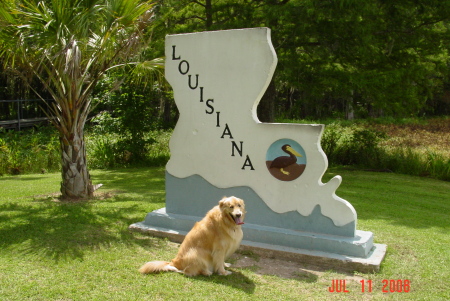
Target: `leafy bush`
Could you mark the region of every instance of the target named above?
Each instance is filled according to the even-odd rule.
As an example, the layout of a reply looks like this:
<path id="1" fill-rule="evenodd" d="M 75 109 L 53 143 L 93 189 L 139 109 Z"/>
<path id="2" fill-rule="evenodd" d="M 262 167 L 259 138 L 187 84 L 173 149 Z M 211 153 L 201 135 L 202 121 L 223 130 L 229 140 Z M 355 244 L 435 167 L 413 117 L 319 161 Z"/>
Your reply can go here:
<path id="1" fill-rule="evenodd" d="M 0 175 L 7 174 L 40 173 L 60 170 L 60 147 L 58 133 L 51 127 L 43 127 L 38 129 L 31 129 L 19 132 L 0 130 Z M 169 158 L 169 150 L 168 145 L 171 131 L 160 131 L 156 130 L 145 133 L 143 140 L 147 141 L 140 151 L 139 158 L 135 157 L 134 148 L 136 144 L 128 143 L 124 140 L 120 140 L 120 135 L 109 133 L 100 134 L 96 132 L 88 130 L 85 137 L 87 154 L 88 168 L 98 169 L 135 166 L 164 166 Z"/>
<path id="2" fill-rule="evenodd" d="M 20 132 L 14 131 L 7 131 L 0 129 L 0 174 L 36 173 L 50 171 L 57 171 L 60 167 L 60 157 L 59 150 L 60 146 L 57 132 L 52 127 L 43 127 L 36 129 L 35 128 Z"/>
<path id="3" fill-rule="evenodd" d="M 382 150 L 380 167 L 399 173 L 420 176 L 425 176 L 447 181 L 450 181 L 450 158 L 447 158 L 443 155 L 433 152 L 421 153 L 409 148 L 400 148 L 388 149 L 384 148 Z"/>
<path id="4" fill-rule="evenodd" d="M 332 123 L 325 128 L 321 143 L 322 147 L 328 158 L 330 165 L 353 165 L 368 169 L 379 171 L 388 171 L 419 176 L 427 176 L 443 180 L 450 180 L 450 159 L 443 154 L 430 151 L 424 153 L 406 145 L 393 147 L 385 146 L 381 146 L 381 142 L 386 140 L 389 137 L 383 132 L 359 125 L 343 125 L 339 123 Z"/>
<path id="5" fill-rule="evenodd" d="M 137 141 L 132 141 L 125 139 L 119 134 L 109 133 L 99 134 L 94 131 L 90 133 L 86 136 L 87 146 L 87 156 L 89 167 L 97 169 L 136 166 L 164 166 L 170 157 L 168 146 L 171 131 L 161 131 L 155 130 L 145 134 L 143 138 Z"/>
<path id="6" fill-rule="evenodd" d="M 343 127 L 337 124 L 332 124 L 327 126 L 322 138 L 322 148 L 331 162 L 336 165 L 358 165 L 363 164 L 372 167 L 376 167 L 379 161 L 380 151 L 378 145 L 379 141 L 385 138 L 385 134 L 354 126 L 350 127 Z"/>
<path id="7" fill-rule="evenodd" d="M 117 135 L 107 134 L 101 135 L 89 135 L 85 137 L 86 144 L 87 158 L 89 168 L 96 168 L 100 169 L 107 168 L 113 168 L 119 165 L 117 150 L 115 148 L 115 144 L 117 139 L 115 136 Z"/>
<path id="8" fill-rule="evenodd" d="M 166 92 L 157 84 L 148 86 L 144 83 L 138 83 L 127 80 L 117 91 L 109 94 L 98 92 L 98 95 L 107 95 L 98 105 L 103 111 L 97 112 L 95 117 L 91 119 L 90 135 L 88 151 L 90 166 L 96 168 L 104 168 L 135 165 L 164 165 L 168 158 L 168 151 L 161 155 L 153 155 L 152 151 L 158 143 L 157 139 L 162 132 L 158 130 L 169 125 L 164 122 L 164 107 L 173 102 L 171 93 Z M 106 86 L 113 84 L 105 80 L 102 84 Z M 102 90 L 101 85 L 98 90 Z"/>
<path id="9" fill-rule="evenodd" d="M 443 180 L 450 181 L 450 158 L 444 154 L 429 150 L 425 152 L 419 151 L 409 144 L 391 145 L 384 143 L 389 137 L 382 131 L 375 130 L 363 125 L 334 122 L 326 127 L 322 137 L 321 145 L 329 160 L 331 166 L 342 165 L 353 165 L 363 168 L 381 171 L 389 171 L 420 176 L 426 176 Z M 134 166 L 164 166 L 170 157 L 168 145 L 172 130 L 153 130 L 143 133 L 141 138 L 136 141 L 129 135 L 113 133 L 116 121 L 108 112 L 96 117 L 102 119 L 96 126 L 89 129 L 86 133 L 87 154 L 88 166 L 95 169 L 112 168 Z M 57 132 L 52 127 L 44 127 L 37 129 L 32 129 L 20 132 L 0 130 L 0 174 L 36 173 L 48 171 L 58 171 L 60 167 L 59 141 Z"/>

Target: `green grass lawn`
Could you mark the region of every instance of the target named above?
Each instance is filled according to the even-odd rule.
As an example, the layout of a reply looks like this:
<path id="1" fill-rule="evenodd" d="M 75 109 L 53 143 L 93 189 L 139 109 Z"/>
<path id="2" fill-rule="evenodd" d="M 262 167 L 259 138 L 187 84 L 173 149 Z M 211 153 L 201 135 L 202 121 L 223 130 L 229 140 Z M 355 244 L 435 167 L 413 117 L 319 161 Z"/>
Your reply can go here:
<path id="1" fill-rule="evenodd" d="M 343 183 L 336 193 L 353 204 L 358 214 L 358 229 L 374 232 L 376 243 L 388 244 L 388 250 L 380 272 L 375 274 L 347 273 L 320 270 L 312 271 L 308 264 L 289 277 L 282 277 L 261 272 L 258 261 L 251 267 L 232 268 L 232 276 L 188 277 L 174 273 L 142 276 L 136 270 L 146 261 L 155 259 L 170 260 L 177 253 L 177 245 L 166 240 L 147 236 L 127 230 L 130 224 L 143 220 L 146 213 L 164 206 L 164 168 L 141 168 L 143 169 L 96 170 L 91 172 L 94 183 L 103 183 L 99 197 L 88 202 L 60 203 L 54 196 L 59 191 L 60 173 L 55 173 L 0 177 L 0 300 L 386 300 L 450 300 L 450 294 L 450 217 L 450 182 L 388 173 L 376 173 L 340 168 L 330 169 L 325 176 L 326 180 L 337 174 L 343 175 Z M 384 280 L 410 281 L 410 293 L 382 293 Z M 346 280 L 348 293 L 331 293 L 327 290 L 333 279 Z M 361 280 L 366 281 L 366 292 L 361 292 Z M 368 280 L 372 281 L 372 292 L 368 292 Z"/>

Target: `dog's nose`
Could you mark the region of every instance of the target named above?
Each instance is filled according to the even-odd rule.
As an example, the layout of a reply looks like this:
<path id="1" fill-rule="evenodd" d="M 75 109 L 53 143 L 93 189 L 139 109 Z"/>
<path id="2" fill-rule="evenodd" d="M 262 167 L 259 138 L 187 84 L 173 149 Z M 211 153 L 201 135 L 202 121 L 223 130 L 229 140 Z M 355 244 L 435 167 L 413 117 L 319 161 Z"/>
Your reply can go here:
<path id="1" fill-rule="evenodd" d="M 236 217 L 240 218 L 242 215 L 243 214 L 240 213 L 236 214 Z"/>

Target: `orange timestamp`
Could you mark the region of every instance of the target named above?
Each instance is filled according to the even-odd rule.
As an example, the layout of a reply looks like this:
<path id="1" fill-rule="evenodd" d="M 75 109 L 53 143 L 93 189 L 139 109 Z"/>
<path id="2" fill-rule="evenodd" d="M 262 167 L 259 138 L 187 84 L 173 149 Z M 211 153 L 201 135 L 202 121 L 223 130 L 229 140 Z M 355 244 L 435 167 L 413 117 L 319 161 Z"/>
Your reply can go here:
<path id="1" fill-rule="evenodd" d="M 385 279 L 381 281 L 382 286 L 381 291 L 384 293 L 409 293 L 411 289 L 411 281 L 407 279 Z M 347 288 L 345 279 L 333 279 L 331 285 L 328 289 L 329 292 L 334 293 L 348 293 L 350 292 Z M 373 292 L 374 282 L 373 280 L 363 280 L 365 279 L 359 281 L 361 285 L 361 293 L 369 293 Z"/>

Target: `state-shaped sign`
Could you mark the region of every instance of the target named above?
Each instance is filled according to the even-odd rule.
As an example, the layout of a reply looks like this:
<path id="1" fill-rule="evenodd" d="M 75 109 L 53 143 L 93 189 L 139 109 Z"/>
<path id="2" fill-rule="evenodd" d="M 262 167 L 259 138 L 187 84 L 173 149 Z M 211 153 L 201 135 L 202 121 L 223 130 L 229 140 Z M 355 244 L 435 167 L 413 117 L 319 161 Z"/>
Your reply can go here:
<path id="1" fill-rule="evenodd" d="M 196 205 L 180 204 L 185 201 L 180 197 L 208 186 L 219 189 L 249 188 L 275 213 L 281 214 L 296 211 L 302 216 L 310 216 L 316 208 L 320 208 L 320 214 L 332 220 L 335 227 L 351 226 L 349 237 L 354 234 L 356 223 L 356 213 L 352 205 L 334 193 L 342 181 L 339 175 L 324 184 L 321 179 L 327 168 L 327 159 L 319 143 L 325 126 L 318 124 L 290 124 L 262 123 L 258 120 L 256 108 L 272 78 L 277 62 L 275 51 L 272 45 L 268 27 L 166 36 L 166 77 L 173 88 L 175 100 L 180 116 L 170 141 L 171 157 L 166 167 L 168 183 L 167 190 L 177 190 L 175 199 L 167 199 L 167 209 Z M 174 183 L 189 179 L 191 185 L 185 187 Z M 167 191 L 168 196 L 174 195 Z M 196 180 L 192 177 L 201 177 Z M 206 182 L 197 186 L 202 181 Z"/>

